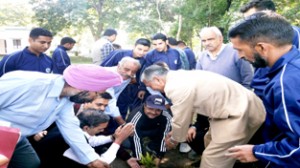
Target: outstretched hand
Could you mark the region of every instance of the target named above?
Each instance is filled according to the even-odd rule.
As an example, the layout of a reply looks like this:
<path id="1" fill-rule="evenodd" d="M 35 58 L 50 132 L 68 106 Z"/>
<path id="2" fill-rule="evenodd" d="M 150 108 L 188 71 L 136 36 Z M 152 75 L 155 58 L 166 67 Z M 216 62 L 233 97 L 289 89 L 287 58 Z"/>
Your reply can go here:
<path id="1" fill-rule="evenodd" d="M 110 166 L 108 164 L 97 159 L 97 160 L 92 161 L 94 162 L 90 162 L 87 166 L 87 167 L 92 168 L 109 168 Z"/>
<path id="2" fill-rule="evenodd" d="M 133 134 L 134 130 L 134 125 L 132 123 L 128 123 L 126 124 L 118 127 L 115 132 L 114 134 L 115 140 L 114 142 L 118 144 L 120 144 L 132 134 Z"/>
<path id="3" fill-rule="evenodd" d="M 172 132 L 169 132 L 167 136 L 165 138 L 165 142 L 167 150 L 175 149 L 177 147 L 178 143 L 177 141 L 176 141 L 171 138 L 172 134 Z"/>
<path id="4" fill-rule="evenodd" d="M 238 145 L 240 146 L 235 146 L 231 148 L 228 149 L 228 153 L 224 155 L 226 156 L 234 158 L 240 161 L 241 162 L 245 163 L 250 162 L 254 162 L 259 160 L 254 156 L 253 151 L 253 149 L 254 145 Z"/>

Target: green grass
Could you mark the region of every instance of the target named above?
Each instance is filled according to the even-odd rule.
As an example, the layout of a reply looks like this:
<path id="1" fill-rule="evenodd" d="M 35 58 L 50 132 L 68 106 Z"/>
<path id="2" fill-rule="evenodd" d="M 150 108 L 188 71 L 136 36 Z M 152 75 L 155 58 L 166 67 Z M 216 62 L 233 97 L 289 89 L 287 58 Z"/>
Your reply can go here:
<path id="1" fill-rule="evenodd" d="M 72 65 L 73 64 L 92 64 L 92 58 L 77 56 L 72 56 L 73 57 L 70 57 Z M 0 62 L 1 60 L 3 57 L 4 56 L 0 55 Z"/>
<path id="2" fill-rule="evenodd" d="M 92 64 L 92 58 L 86 57 L 76 56 L 71 56 L 73 57 L 70 57 L 72 65 L 73 64 Z"/>

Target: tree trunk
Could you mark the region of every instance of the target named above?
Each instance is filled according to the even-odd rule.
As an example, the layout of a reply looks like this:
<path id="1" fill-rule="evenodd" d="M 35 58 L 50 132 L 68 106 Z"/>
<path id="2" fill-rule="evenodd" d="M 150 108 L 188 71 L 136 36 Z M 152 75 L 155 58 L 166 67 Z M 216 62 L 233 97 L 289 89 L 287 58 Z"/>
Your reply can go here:
<path id="1" fill-rule="evenodd" d="M 102 11 L 103 13 L 102 9 L 103 9 L 104 0 L 89 0 L 91 3 L 93 7 L 96 11 L 99 19 L 98 20 L 98 24 L 97 22 L 96 27 L 93 27 L 93 23 L 90 21 L 88 21 L 89 25 L 88 25 L 91 31 L 95 41 L 101 37 L 101 34 L 103 30 L 103 23 L 101 21 Z"/>
<path id="2" fill-rule="evenodd" d="M 178 39 L 179 41 L 180 37 L 182 26 L 182 15 L 179 15 L 178 18 L 178 27 L 176 37 L 177 41 Z"/>
<path id="3" fill-rule="evenodd" d="M 161 15 L 159 8 L 159 6 L 160 0 L 156 0 L 156 10 L 158 14 L 158 18 L 159 22 L 161 28 L 160 29 L 164 31 L 164 27 L 162 22 Z"/>

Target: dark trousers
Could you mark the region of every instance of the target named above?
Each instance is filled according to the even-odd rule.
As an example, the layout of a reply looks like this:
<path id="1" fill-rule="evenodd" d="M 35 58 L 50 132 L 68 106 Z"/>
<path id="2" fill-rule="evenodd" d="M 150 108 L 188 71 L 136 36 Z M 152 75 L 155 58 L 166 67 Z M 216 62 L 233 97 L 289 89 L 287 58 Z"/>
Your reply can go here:
<path id="1" fill-rule="evenodd" d="M 22 138 L 17 144 L 12 157 L 9 163 L 8 168 L 38 168 L 40 165 L 40 160 L 38 156 L 33 148 L 29 142 L 27 138 Z"/>
<path id="2" fill-rule="evenodd" d="M 206 131 L 200 130 L 202 131 L 197 131 L 196 137 L 195 138 L 192 142 L 188 142 L 189 146 L 199 155 L 203 155 L 202 154 L 205 148 L 204 145 L 204 135 L 205 135 L 207 131 Z"/>

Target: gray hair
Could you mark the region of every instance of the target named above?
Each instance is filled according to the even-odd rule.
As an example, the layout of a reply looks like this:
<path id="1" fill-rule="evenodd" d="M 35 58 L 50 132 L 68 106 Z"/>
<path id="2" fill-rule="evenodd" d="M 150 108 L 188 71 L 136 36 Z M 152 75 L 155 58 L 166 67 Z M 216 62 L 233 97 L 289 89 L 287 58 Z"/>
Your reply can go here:
<path id="1" fill-rule="evenodd" d="M 129 56 L 126 56 L 124 57 L 120 60 L 118 64 L 121 66 L 125 65 L 127 62 L 131 62 L 137 66 L 138 66 L 139 70 L 141 67 L 141 65 L 139 61 Z"/>
<path id="2" fill-rule="evenodd" d="M 218 28 L 215 26 L 211 27 L 205 27 L 201 29 L 199 35 L 200 35 L 200 39 L 202 35 L 208 31 L 212 31 L 213 32 L 219 37 L 223 37 L 222 33 L 219 28 Z"/>
<path id="3" fill-rule="evenodd" d="M 166 76 L 169 71 L 167 68 L 157 65 L 152 65 L 148 67 L 143 71 L 141 78 L 141 81 L 152 81 L 154 76 Z"/>

